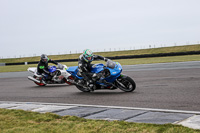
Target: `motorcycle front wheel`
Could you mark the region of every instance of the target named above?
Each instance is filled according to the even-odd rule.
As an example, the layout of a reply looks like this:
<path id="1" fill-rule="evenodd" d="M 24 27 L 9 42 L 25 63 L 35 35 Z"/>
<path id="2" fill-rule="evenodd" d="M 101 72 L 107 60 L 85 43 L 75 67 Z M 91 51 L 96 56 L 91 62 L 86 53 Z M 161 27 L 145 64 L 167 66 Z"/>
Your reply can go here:
<path id="1" fill-rule="evenodd" d="M 85 92 L 90 92 L 90 90 L 84 88 L 78 85 L 75 85 L 80 91 Z"/>
<path id="2" fill-rule="evenodd" d="M 131 92 L 135 90 L 136 86 L 136 84 L 133 79 L 127 76 L 123 76 L 125 77 L 121 77 L 116 80 L 116 84 L 119 89 L 125 92 Z"/>

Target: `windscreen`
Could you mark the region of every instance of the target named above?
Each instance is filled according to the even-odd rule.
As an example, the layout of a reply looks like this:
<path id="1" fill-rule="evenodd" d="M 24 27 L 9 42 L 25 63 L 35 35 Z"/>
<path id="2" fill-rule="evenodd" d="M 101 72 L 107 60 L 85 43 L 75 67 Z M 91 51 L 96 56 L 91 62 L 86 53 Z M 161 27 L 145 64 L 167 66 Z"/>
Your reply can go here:
<path id="1" fill-rule="evenodd" d="M 114 69 L 116 65 L 116 63 L 110 60 L 109 59 L 106 63 L 106 66 L 110 68 Z"/>
<path id="2" fill-rule="evenodd" d="M 61 64 L 58 64 L 58 69 L 63 69 L 65 67 Z"/>

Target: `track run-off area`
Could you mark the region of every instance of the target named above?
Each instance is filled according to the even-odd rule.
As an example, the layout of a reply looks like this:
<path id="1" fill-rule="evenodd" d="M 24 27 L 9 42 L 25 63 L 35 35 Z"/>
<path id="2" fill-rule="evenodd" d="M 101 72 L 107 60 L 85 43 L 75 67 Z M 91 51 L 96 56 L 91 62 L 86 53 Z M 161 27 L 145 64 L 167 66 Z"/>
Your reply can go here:
<path id="1" fill-rule="evenodd" d="M 132 65 L 123 66 L 123 74 L 127 75 L 134 79 L 136 83 L 136 90 L 133 92 L 123 92 L 119 89 L 115 90 L 99 90 L 89 93 L 80 92 L 75 86 L 71 85 L 64 84 L 60 85 L 48 85 L 44 87 L 38 86 L 31 81 L 27 79 L 27 75 L 32 75 L 28 72 L 18 72 L 0 73 L 0 101 L 32 102 L 58 103 L 73 104 L 99 105 L 110 106 L 134 107 L 141 108 L 149 108 L 164 109 L 175 110 L 196 111 L 200 111 L 200 100 L 199 102 L 200 94 L 200 61 L 193 61 L 189 62 L 163 63 L 154 64 Z"/>

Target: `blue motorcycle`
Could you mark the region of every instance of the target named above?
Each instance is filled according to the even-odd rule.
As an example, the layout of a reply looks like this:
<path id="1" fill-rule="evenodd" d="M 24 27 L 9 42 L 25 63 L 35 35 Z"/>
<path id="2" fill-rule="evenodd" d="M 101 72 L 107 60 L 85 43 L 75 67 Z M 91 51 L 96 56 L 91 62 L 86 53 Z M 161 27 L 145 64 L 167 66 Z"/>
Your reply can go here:
<path id="1" fill-rule="evenodd" d="M 124 75 L 122 75 L 122 67 L 120 63 L 112 61 L 113 60 L 108 60 L 105 65 L 103 64 L 94 64 L 91 69 L 91 73 L 94 73 L 92 77 L 92 80 L 95 81 L 96 89 L 94 90 L 105 89 L 113 90 L 118 88 L 126 92 L 131 92 L 135 90 L 136 86 L 136 85 L 133 79 L 128 76 Z M 73 67 L 68 67 L 67 72 L 71 74 L 71 77 L 67 79 L 76 86 L 80 91 L 85 92 L 89 92 L 91 91 L 87 85 L 86 86 L 86 82 L 81 75 L 79 71 L 78 66 L 71 66 Z"/>

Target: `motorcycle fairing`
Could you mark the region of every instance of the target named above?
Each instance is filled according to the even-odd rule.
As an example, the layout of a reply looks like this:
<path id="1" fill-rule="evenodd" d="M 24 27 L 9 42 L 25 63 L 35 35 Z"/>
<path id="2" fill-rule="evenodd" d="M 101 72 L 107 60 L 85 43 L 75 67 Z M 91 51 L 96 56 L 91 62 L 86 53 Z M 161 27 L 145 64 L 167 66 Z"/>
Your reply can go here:
<path id="1" fill-rule="evenodd" d="M 56 66 L 49 66 L 48 71 L 51 72 L 55 72 L 57 70 Z"/>
<path id="2" fill-rule="evenodd" d="M 96 64 L 92 66 L 91 71 L 93 73 L 99 73 L 105 69 L 108 69 L 110 73 L 110 75 L 108 77 L 104 78 L 100 78 L 100 80 L 95 83 L 102 85 L 106 85 L 102 82 L 100 81 L 106 80 L 108 82 L 113 83 L 121 74 L 122 70 L 122 66 L 117 62 L 116 62 L 114 67 L 110 68 L 111 67 L 106 67 L 105 65 L 100 63 L 101 64 Z M 78 66 L 72 66 L 74 67 L 69 67 L 67 70 L 67 72 L 71 73 L 71 74 L 79 79 L 83 79 L 84 78 L 77 75 L 78 71 Z"/>
<path id="3" fill-rule="evenodd" d="M 67 72 L 74 76 L 80 78 L 78 79 L 82 79 L 84 78 L 77 75 L 78 71 L 78 66 L 71 66 L 73 67 L 68 67 Z"/>

